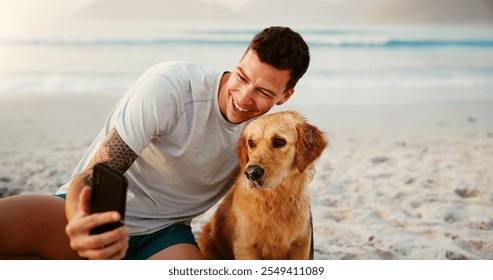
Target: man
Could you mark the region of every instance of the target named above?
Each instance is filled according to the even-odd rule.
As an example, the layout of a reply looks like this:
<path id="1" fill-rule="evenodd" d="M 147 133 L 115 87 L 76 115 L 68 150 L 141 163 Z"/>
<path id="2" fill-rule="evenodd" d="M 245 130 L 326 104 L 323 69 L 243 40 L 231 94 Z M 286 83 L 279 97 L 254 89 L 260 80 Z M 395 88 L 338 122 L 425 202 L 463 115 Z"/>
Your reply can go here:
<path id="1" fill-rule="evenodd" d="M 228 190 L 239 169 L 236 156 L 236 145 L 242 130 L 251 119 L 266 113 L 275 105 L 282 105 L 292 96 L 296 83 L 306 72 L 309 62 L 309 49 L 301 36 L 287 27 L 273 27 L 265 29 L 254 37 L 234 72 L 222 72 L 209 68 L 184 62 L 169 62 L 157 64 L 145 72 L 119 102 L 110 114 L 102 130 L 76 168 L 73 179 L 59 189 L 56 196 L 26 195 L 7 198 L 0 201 L 0 258 L 38 258 L 61 259 L 81 258 L 96 259 L 203 259 L 190 228 L 191 220 L 213 206 Z M 129 182 L 125 226 L 100 234 L 90 235 L 89 231 L 96 226 L 122 219 L 116 212 L 88 214 L 93 165 L 101 162 L 126 175 Z"/>

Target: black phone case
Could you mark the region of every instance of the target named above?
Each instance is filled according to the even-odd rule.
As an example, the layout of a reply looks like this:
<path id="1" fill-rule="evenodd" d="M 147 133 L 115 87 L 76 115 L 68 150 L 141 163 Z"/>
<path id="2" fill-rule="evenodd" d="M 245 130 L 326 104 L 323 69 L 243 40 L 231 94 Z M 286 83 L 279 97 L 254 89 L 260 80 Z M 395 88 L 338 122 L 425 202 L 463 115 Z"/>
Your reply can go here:
<path id="1" fill-rule="evenodd" d="M 99 226 L 91 230 L 89 234 L 99 234 L 114 229 L 123 225 L 123 220 L 125 216 L 126 196 L 128 183 L 125 176 L 114 170 L 104 164 L 101 163 L 94 166 L 93 173 L 93 181 L 92 192 L 90 202 L 90 213 L 94 213 L 112 211 L 118 211 L 122 217 L 122 221 L 118 222 L 110 223 Z"/>

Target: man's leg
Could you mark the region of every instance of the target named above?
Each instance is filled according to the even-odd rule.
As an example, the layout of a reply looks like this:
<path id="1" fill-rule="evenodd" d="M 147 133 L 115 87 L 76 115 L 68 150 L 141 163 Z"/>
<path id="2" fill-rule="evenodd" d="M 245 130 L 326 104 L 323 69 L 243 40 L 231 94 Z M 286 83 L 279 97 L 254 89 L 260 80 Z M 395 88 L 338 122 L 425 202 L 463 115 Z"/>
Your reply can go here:
<path id="1" fill-rule="evenodd" d="M 185 224 L 175 224 L 150 234 L 130 237 L 128 252 L 124 259 L 135 260 L 149 259 L 158 260 L 189 260 L 204 259 L 204 258 L 200 251 L 196 242 L 190 226 Z"/>
<path id="2" fill-rule="evenodd" d="M 178 244 L 167 248 L 157 253 L 149 258 L 151 260 L 204 260 L 204 257 L 200 251 L 197 247 L 191 244 Z"/>
<path id="3" fill-rule="evenodd" d="M 69 239 L 65 232 L 65 227 L 67 223 L 64 207 L 65 207 L 65 200 L 55 196 L 43 195 L 19 195 L 0 199 L 0 259 L 80 259 L 77 253 L 70 248 L 69 243 Z"/>

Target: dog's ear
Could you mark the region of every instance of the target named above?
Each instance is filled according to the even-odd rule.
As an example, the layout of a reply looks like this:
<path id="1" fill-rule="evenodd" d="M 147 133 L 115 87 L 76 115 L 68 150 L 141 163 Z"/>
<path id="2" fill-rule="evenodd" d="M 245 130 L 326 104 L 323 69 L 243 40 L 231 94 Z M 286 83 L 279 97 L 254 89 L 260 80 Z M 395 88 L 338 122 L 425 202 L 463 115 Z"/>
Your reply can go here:
<path id="1" fill-rule="evenodd" d="M 325 134 L 316 127 L 306 122 L 297 125 L 298 138 L 296 154 L 295 163 L 299 171 L 302 172 L 306 169 L 306 167 L 317 159 L 322 153 L 326 147 L 328 143 Z"/>
<path id="2" fill-rule="evenodd" d="M 241 167 L 247 166 L 246 165 L 248 161 L 248 150 L 247 141 L 245 135 L 242 133 L 239 140 L 237 147 L 237 154 L 239 161 Z"/>

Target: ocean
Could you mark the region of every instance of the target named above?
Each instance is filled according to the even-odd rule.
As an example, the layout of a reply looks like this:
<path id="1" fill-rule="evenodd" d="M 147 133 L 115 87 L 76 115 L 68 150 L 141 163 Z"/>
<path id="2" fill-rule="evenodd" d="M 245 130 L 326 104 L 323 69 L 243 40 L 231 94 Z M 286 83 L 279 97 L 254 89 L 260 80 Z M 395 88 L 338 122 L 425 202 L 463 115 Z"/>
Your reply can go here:
<path id="1" fill-rule="evenodd" d="M 311 62 L 309 70 L 299 83 L 291 103 L 303 105 L 355 105 L 420 103 L 493 99 L 493 26 L 415 26 L 321 27 L 294 27 L 309 43 L 311 54 Z M 192 26 L 153 24 L 101 25 L 95 24 L 35 26 L 20 34 L 0 34 L 0 95 L 25 94 L 83 94 L 87 93 L 106 94 L 124 94 L 140 74 L 155 63 L 166 60 L 185 60 L 226 70 L 234 69 L 251 39 L 264 26 L 241 26 L 229 27 L 198 25 Z"/>

